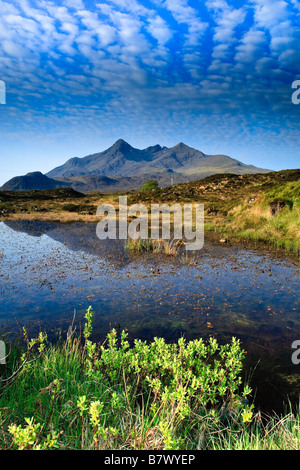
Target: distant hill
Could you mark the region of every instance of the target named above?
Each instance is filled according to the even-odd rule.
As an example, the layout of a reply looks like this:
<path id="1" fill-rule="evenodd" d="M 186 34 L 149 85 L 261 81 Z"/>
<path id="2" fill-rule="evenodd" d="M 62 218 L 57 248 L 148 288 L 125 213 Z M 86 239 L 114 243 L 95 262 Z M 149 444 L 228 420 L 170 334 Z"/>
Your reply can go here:
<path id="1" fill-rule="evenodd" d="M 23 190 L 46 189 L 58 187 L 71 187 L 76 190 L 84 193 L 93 192 L 114 192 L 138 189 L 149 179 L 156 179 L 161 187 L 167 187 L 175 184 L 198 180 L 214 174 L 233 174 L 240 175 L 245 174 L 266 173 L 271 171 L 243 163 L 226 155 L 207 155 L 200 151 L 186 145 L 182 142 L 170 148 L 157 145 L 151 146 L 141 150 L 133 147 L 120 138 L 107 150 L 80 158 L 76 157 L 70 159 L 64 164 L 52 170 L 45 175 L 37 172 L 14 178 L 5 184 L 1 189 L 17 191 Z"/>
<path id="2" fill-rule="evenodd" d="M 0 189 L 4 191 L 22 191 L 54 189 L 71 186 L 70 184 L 66 183 L 61 183 L 48 177 L 40 172 L 32 172 L 22 176 L 17 176 L 13 178 L 4 184 Z"/>

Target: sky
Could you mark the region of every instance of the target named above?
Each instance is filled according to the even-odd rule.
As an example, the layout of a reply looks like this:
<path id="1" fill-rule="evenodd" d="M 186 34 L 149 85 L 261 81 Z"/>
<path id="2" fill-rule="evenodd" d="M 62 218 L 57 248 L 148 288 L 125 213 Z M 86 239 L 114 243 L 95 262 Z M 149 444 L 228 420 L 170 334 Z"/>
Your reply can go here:
<path id="1" fill-rule="evenodd" d="M 73 157 L 80 157 L 105 150 L 121 137 L 137 149 L 157 144 L 170 147 L 182 142 L 207 154 L 225 154 L 249 164 L 274 170 L 300 167 L 300 106 L 292 102 L 293 82 L 300 79 L 300 0 L 113 0 L 105 2 L 88 0 L 49 1 L 15 0 L 7 2 L 0 0 L 0 80 L 6 84 L 6 104 L 0 104 L 0 185 L 14 176 L 34 171 L 47 172 Z"/>

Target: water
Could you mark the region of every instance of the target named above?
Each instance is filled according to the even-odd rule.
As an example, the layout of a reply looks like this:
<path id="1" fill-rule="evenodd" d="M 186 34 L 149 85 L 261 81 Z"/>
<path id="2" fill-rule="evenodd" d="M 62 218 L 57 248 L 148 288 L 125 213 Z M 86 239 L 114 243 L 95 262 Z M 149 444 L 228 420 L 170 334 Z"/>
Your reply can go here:
<path id="1" fill-rule="evenodd" d="M 251 384 L 256 392 L 255 402 L 264 410 L 281 410 L 284 401 L 298 402 L 300 387 L 300 367 L 291 362 L 291 343 L 300 338 L 299 295 L 299 268 L 290 261 L 272 257 L 270 254 L 231 246 L 216 246 L 206 243 L 204 249 L 193 255 L 182 252 L 176 259 L 151 254 L 132 255 L 124 250 L 122 241 L 99 241 L 94 224 L 57 224 L 45 222 L 11 221 L 0 224 L 0 249 L 1 253 L 0 288 L 0 327 L 12 332 L 25 325 L 34 331 L 37 324 L 48 332 L 51 338 L 59 328 L 65 331 L 73 320 L 75 310 L 75 324 L 78 331 L 87 307 L 91 304 L 95 313 L 94 330 L 94 339 L 102 341 L 111 327 L 121 330 L 127 327 L 130 339 L 137 338 L 150 340 L 155 336 L 163 336 L 168 341 L 175 341 L 183 334 L 188 340 L 213 335 L 222 344 L 228 342 L 234 336 L 239 337 L 246 352 L 245 373 L 247 378 L 251 377 Z"/>

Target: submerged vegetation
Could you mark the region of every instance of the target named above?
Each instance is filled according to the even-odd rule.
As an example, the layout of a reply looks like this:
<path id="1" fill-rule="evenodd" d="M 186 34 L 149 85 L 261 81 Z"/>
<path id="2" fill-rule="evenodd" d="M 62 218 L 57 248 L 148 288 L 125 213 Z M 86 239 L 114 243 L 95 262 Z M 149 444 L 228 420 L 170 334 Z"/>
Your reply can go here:
<path id="1" fill-rule="evenodd" d="M 47 343 L 47 336 L 41 333 L 37 339 L 29 341 L 25 330 L 26 353 L 14 349 L 9 356 L 8 363 L 3 369 L 0 385 L 0 448 L 4 450 L 11 449 L 110 449 L 135 450 L 158 449 L 300 449 L 300 418 L 291 413 L 281 418 L 274 417 L 265 422 L 250 402 L 251 388 L 246 384 L 242 384 L 241 374 L 244 354 L 239 341 L 233 337 L 230 344 L 220 346 L 212 336 L 206 343 L 201 339 L 187 342 L 183 337 L 177 343 L 167 344 L 163 338 L 155 338 L 150 344 L 137 339 L 130 345 L 124 330 L 119 338 L 115 330 L 111 330 L 103 344 L 97 344 L 92 341 L 93 312 L 90 306 L 86 313 L 82 341 L 70 327 L 67 338 L 55 344 Z"/>

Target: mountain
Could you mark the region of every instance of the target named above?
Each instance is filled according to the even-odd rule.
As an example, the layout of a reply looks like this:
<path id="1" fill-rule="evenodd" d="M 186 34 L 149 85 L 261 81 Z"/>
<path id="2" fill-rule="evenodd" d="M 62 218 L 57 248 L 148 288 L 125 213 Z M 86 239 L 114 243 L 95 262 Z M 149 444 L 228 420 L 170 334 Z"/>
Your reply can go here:
<path id="1" fill-rule="evenodd" d="M 50 178 L 40 172 L 31 172 L 23 176 L 18 176 L 13 178 L 4 184 L 0 189 L 7 191 L 16 191 L 39 190 L 54 189 L 71 186 L 71 185 L 64 182 L 60 182 Z"/>
<path id="2" fill-rule="evenodd" d="M 114 192 L 138 189 L 149 179 L 156 179 L 161 187 L 165 187 L 180 183 L 201 179 L 214 174 L 227 173 L 240 175 L 245 174 L 265 173 L 271 171 L 246 164 L 225 155 L 207 155 L 200 151 L 188 146 L 181 142 L 170 148 L 161 146 L 157 144 L 141 150 L 133 147 L 121 138 L 106 150 L 80 158 L 76 157 L 70 159 L 64 164 L 52 170 L 45 175 L 38 173 L 30 173 L 22 177 L 13 178 L 1 188 L 18 191 L 28 189 L 47 189 L 51 187 L 70 187 L 81 192 Z"/>
<path id="3" fill-rule="evenodd" d="M 81 158 L 76 157 L 69 160 L 63 165 L 56 168 L 48 173 L 47 176 L 52 177 L 70 177 L 82 175 L 101 175 L 111 177 L 118 177 L 129 176 L 141 173 L 144 168 L 149 164 L 153 158 L 153 153 L 149 151 L 136 149 L 130 146 L 128 143 L 121 139 L 119 139 L 115 144 L 105 151 Z"/>
<path id="4" fill-rule="evenodd" d="M 54 178 L 53 180 L 63 185 L 67 185 L 71 187 L 75 190 L 81 192 L 96 192 L 100 190 L 101 187 L 101 191 L 122 191 L 122 185 L 119 180 L 114 179 L 101 175 L 79 175 L 79 176 L 63 178 Z"/>
<path id="5" fill-rule="evenodd" d="M 112 178 L 129 177 L 135 177 L 139 175 L 144 175 L 161 176 L 167 172 L 177 174 L 190 178 L 197 179 L 217 173 L 233 173 L 237 174 L 250 173 L 267 172 L 268 170 L 257 168 L 251 165 L 247 165 L 237 160 L 225 155 L 207 155 L 200 151 L 190 147 L 181 142 L 173 147 L 169 148 L 158 145 L 148 147 L 142 150 L 133 147 L 120 138 L 117 142 L 105 151 L 97 153 L 81 158 L 76 157 L 69 160 L 63 165 L 58 167 L 47 173 L 47 176 L 53 178 L 62 178 L 77 177 L 83 175 L 100 175 Z"/>

